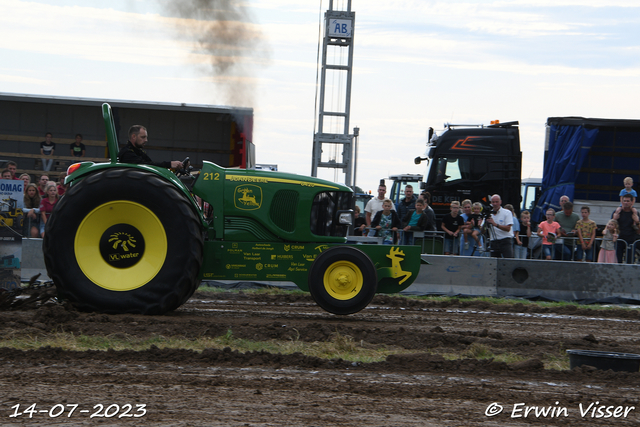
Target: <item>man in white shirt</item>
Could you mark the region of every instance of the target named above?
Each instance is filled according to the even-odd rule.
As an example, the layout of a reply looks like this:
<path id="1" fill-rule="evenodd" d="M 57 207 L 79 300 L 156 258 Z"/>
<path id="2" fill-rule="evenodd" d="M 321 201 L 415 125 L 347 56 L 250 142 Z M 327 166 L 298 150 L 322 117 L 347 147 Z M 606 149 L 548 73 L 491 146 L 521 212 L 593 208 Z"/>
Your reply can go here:
<path id="1" fill-rule="evenodd" d="M 492 226 L 489 231 L 489 236 L 491 243 L 491 256 L 496 257 L 513 258 L 513 233 L 512 229 L 513 221 L 513 216 L 511 212 L 501 207 L 501 197 L 496 194 L 491 197 L 491 203 L 493 211 L 491 215 L 486 221 Z"/>
<path id="2" fill-rule="evenodd" d="M 373 219 L 378 211 L 382 210 L 382 206 L 383 202 L 386 198 L 386 184 L 381 183 L 378 188 L 378 196 L 369 200 L 365 207 L 366 218 L 366 226 L 370 227 L 372 219 Z M 394 207 L 392 203 L 392 210 L 395 210 L 395 205 Z"/>

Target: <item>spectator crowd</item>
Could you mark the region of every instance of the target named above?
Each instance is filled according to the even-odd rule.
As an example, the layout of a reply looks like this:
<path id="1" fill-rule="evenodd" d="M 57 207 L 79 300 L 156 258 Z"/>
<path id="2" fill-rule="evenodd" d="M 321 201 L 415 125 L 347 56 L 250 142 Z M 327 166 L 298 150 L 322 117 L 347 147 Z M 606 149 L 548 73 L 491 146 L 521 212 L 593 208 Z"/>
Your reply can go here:
<path id="1" fill-rule="evenodd" d="M 358 236 L 366 235 L 370 237 L 382 237 L 382 244 L 395 244 L 400 237 L 403 244 L 413 244 L 413 231 L 436 231 L 435 213 L 429 205 L 430 201 L 430 196 L 428 192 L 424 192 L 419 196 L 415 196 L 412 185 L 407 185 L 404 190 L 404 198 L 395 206 L 392 200 L 386 197 L 387 189 L 385 183 L 381 180 L 378 190 L 378 196 L 371 199 L 365 206 L 365 217 L 361 218 L 360 208 L 356 208 L 356 214 L 354 234 Z"/>
<path id="2" fill-rule="evenodd" d="M 579 214 L 574 211 L 574 206 L 566 194 L 560 198 L 558 211 L 550 208 L 546 213 L 546 220 L 539 224 L 533 223 L 531 213 L 524 209 L 517 218 L 512 204 L 504 204 L 499 194 L 490 197 L 491 207 L 469 200 L 451 202 L 449 213 L 443 216 L 438 227 L 430 201 L 430 194 L 425 191 L 417 197 L 411 184 L 404 188 L 404 197 L 395 205 L 386 196 L 386 188 L 383 179 L 378 188 L 378 195 L 366 203 L 364 218 L 357 208 L 354 234 L 380 238 L 382 244 L 414 244 L 414 232 L 429 232 L 421 235 L 435 237 L 442 240 L 443 255 L 489 256 L 509 258 L 558 260 L 583 262 L 620 263 L 635 263 L 635 242 L 640 240 L 640 216 L 633 206 L 637 196 L 632 178 L 626 177 L 620 195 L 620 206 L 612 212 L 611 219 L 599 236 L 597 224 L 590 217 L 591 211 L 589 206 L 581 206 Z"/>
<path id="3" fill-rule="evenodd" d="M 378 195 L 367 202 L 363 217 L 358 206 L 355 210 L 354 234 L 360 236 L 378 237 L 382 244 L 397 244 L 414 245 L 414 232 L 427 232 L 428 236 L 442 236 L 444 255 L 490 255 L 494 257 L 515 258 L 540 258 L 548 260 L 583 261 L 595 261 L 605 263 L 635 263 L 635 242 L 640 239 L 640 216 L 634 205 L 637 195 L 633 187 L 633 179 L 627 176 L 620 194 L 620 206 L 612 213 L 611 218 L 602 232 L 602 238 L 597 240 L 597 224 L 589 218 L 591 208 L 582 205 L 579 216 L 568 196 L 561 196 L 559 204 L 561 210 L 547 209 L 546 220 L 537 225 L 531 221 L 531 212 L 524 210 L 517 219 L 512 204 L 503 205 L 500 195 L 496 194 L 490 197 L 491 208 L 470 200 L 452 201 L 449 213 L 442 218 L 439 227 L 430 204 L 430 194 L 425 191 L 416 196 L 412 185 L 405 185 L 404 196 L 396 205 L 386 195 L 387 189 L 383 179 L 378 188 Z M 16 162 L 8 161 L 1 173 L 2 180 L 22 180 L 24 184 L 24 216 L 23 237 L 44 237 L 45 226 L 58 200 L 66 191 L 65 180 L 66 172 L 60 172 L 55 183 L 48 174 L 39 175 L 37 183 L 32 183 L 30 175 L 25 173 L 18 175 Z M 73 156 L 84 156 L 82 137 L 79 133 L 70 148 Z"/>
<path id="4" fill-rule="evenodd" d="M 1 173 L 2 179 L 11 180 L 22 180 L 24 184 L 23 187 L 24 192 L 23 197 L 23 236 L 31 238 L 40 238 L 44 236 L 44 228 L 58 200 L 65 192 L 67 187 L 64 183 L 66 176 L 66 172 L 61 172 L 57 173 L 57 182 L 50 179 L 50 174 L 44 174 L 40 175 L 36 184 L 31 182 L 31 175 L 24 173 L 18 176 L 17 171 L 17 164 L 12 161 L 7 161 Z"/>

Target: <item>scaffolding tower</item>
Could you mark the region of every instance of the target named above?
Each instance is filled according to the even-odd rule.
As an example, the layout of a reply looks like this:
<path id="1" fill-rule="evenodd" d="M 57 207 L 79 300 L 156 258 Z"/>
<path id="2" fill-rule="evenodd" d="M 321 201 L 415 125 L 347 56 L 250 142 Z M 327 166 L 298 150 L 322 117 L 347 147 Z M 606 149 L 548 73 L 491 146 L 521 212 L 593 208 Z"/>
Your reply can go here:
<path id="1" fill-rule="evenodd" d="M 351 0 L 347 0 L 346 10 L 334 10 L 334 0 L 330 0 L 328 9 L 325 13 L 321 76 L 320 85 L 318 128 L 314 135 L 312 159 L 312 168 L 311 175 L 317 177 L 318 168 L 341 169 L 345 175 L 345 184 L 352 187 L 355 183 L 354 137 L 357 137 L 355 128 L 353 134 L 349 134 L 350 108 L 353 56 L 353 39 L 355 12 L 351 12 Z M 331 91 L 332 99 L 327 102 L 326 84 L 328 72 L 332 75 L 333 81 L 346 82 L 344 90 L 334 84 Z M 341 150 L 341 159 L 333 158 L 322 162 L 322 154 L 328 144 L 328 152 Z M 333 53 L 333 61 L 328 64 L 328 53 Z M 330 127 L 336 130 L 332 134 Z M 337 133 L 341 129 L 343 133 Z"/>

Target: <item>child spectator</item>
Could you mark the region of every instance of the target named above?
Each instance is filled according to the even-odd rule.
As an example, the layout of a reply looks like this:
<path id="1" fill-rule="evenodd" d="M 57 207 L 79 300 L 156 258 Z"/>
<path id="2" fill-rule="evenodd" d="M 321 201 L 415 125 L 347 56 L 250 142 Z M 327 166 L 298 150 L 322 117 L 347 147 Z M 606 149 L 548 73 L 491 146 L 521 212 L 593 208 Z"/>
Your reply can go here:
<path id="1" fill-rule="evenodd" d="M 616 263 L 618 262 L 615 244 L 618 238 L 619 232 L 618 223 L 616 220 L 610 219 L 603 231 L 603 239 L 598 258 L 598 263 Z"/>
<path id="2" fill-rule="evenodd" d="M 475 202 L 472 206 L 472 210 L 471 221 L 473 225 L 473 229 L 472 236 L 476 241 L 477 246 L 479 250 L 483 249 L 482 241 L 480 239 L 482 232 L 483 221 L 481 213 L 483 209 L 481 202 Z"/>
<path id="3" fill-rule="evenodd" d="M 355 206 L 354 209 L 354 235 L 357 236 L 362 236 L 364 228 L 366 227 L 366 219 L 361 215 L 361 211 L 359 206 Z"/>
<path id="4" fill-rule="evenodd" d="M 529 254 L 529 248 L 530 239 L 535 227 L 532 225 L 530 212 L 526 210 L 521 212 L 519 223 L 519 232 L 516 238 L 515 254 L 516 258 L 523 259 L 527 259 Z"/>
<path id="5" fill-rule="evenodd" d="M 39 237 L 40 231 L 40 211 L 39 209 L 41 201 L 37 186 L 30 183 L 26 185 L 24 198 L 23 199 L 24 203 L 23 212 L 25 216 L 23 226 L 23 236 L 28 237 L 35 238 Z"/>
<path id="6" fill-rule="evenodd" d="M 623 181 L 624 187 L 620 192 L 619 197 L 620 195 L 620 202 L 622 205 L 622 197 L 625 195 L 629 194 L 633 197 L 632 204 L 636 202 L 635 201 L 637 197 L 637 192 L 632 188 L 634 183 L 632 178 L 630 177 L 626 177 Z"/>
<path id="7" fill-rule="evenodd" d="M 462 203 L 464 212 L 461 216 L 465 221 L 464 225 L 462 228 L 462 240 L 460 250 L 460 254 L 470 256 L 476 254 L 476 247 L 478 252 L 483 251 L 482 240 L 480 240 L 482 221 L 480 214 L 482 211 L 482 205 L 477 202 L 471 205 L 471 200 L 463 200 Z M 472 237 L 475 242 L 475 245 L 470 245 Z"/>
<path id="8" fill-rule="evenodd" d="M 47 183 L 45 191 L 46 196 L 41 200 L 40 209 L 41 218 L 40 229 L 40 233 L 41 237 L 44 237 L 44 231 L 46 222 L 48 221 L 54 208 L 54 207 L 58 200 L 58 194 L 56 184 L 51 181 Z"/>
<path id="9" fill-rule="evenodd" d="M 392 245 L 394 242 L 394 235 L 395 233 L 401 225 L 400 220 L 395 210 L 393 210 L 393 202 L 389 199 L 385 199 L 382 204 L 382 210 L 378 211 L 371 222 L 371 229 L 369 236 L 373 233 L 377 233 L 379 237 L 383 238 L 383 244 Z"/>
<path id="10" fill-rule="evenodd" d="M 547 261 L 552 259 L 552 251 L 556 236 L 557 230 L 561 227 L 559 223 L 555 221 L 555 211 L 552 209 L 548 209 L 546 213 L 546 221 L 539 224 L 537 235 L 543 238 L 542 241 L 543 255 Z"/>
<path id="11" fill-rule="evenodd" d="M 464 223 L 460 231 L 460 237 L 461 235 L 459 254 L 467 256 L 471 255 L 472 252 L 468 252 L 471 247 L 470 242 L 473 229 L 473 225 L 470 220 L 472 213 L 472 203 L 470 199 L 466 199 L 461 202 L 461 210 L 460 215 L 463 219 Z"/>
<path id="12" fill-rule="evenodd" d="M 409 210 L 403 219 L 403 232 L 404 230 L 403 244 L 408 245 L 414 245 L 413 231 L 423 231 L 426 229 L 429 219 L 424 211 L 425 203 L 423 199 L 419 199 L 415 201 L 415 210 Z"/>
<path id="13" fill-rule="evenodd" d="M 71 156 L 78 157 L 84 157 L 85 155 L 85 146 L 82 142 L 83 138 L 81 134 L 77 133 L 75 137 L 75 142 L 71 144 L 70 145 L 70 152 Z"/>
<path id="14" fill-rule="evenodd" d="M 6 180 L 12 180 L 11 172 L 7 169 L 3 169 L 1 173 L 1 179 Z"/>
<path id="15" fill-rule="evenodd" d="M 40 152 L 43 157 L 42 162 L 43 171 L 50 171 L 53 164 L 53 157 L 55 149 L 55 144 L 52 140 L 52 135 L 50 131 L 45 134 L 45 141 L 40 143 Z"/>
<path id="16" fill-rule="evenodd" d="M 590 209 L 587 205 L 581 208 L 581 217 L 583 218 L 576 223 L 576 230 L 579 240 L 576 253 L 577 261 L 583 261 L 583 257 L 585 257 L 587 262 L 593 261 L 593 247 L 595 240 L 597 225 L 594 221 L 589 219 Z"/>
<path id="17" fill-rule="evenodd" d="M 464 224 L 464 219 L 459 214 L 460 202 L 456 201 L 452 201 L 450 207 L 451 212 L 443 217 L 441 225 L 441 229 L 445 232 L 444 247 L 444 255 L 456 255 L 458 250 L 460 230 Z"/>

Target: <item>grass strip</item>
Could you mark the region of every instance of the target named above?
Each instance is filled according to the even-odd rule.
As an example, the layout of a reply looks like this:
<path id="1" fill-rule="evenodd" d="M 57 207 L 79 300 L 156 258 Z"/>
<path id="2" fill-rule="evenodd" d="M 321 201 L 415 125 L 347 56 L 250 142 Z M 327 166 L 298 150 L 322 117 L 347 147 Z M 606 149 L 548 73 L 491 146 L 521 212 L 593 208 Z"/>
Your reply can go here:
<path id="1" fill-rule="evenodd" d="M 405 298 L 411 300 L 419 300 L 446 303 L 449 305 L 460 304 L 464 305 L 479 302 L 484 302 L 497 305 L 514 305 L 518 304 L 551 308 L 558 307 L 568 307 L 570 306 L 583 309 L 598 310 L 609 310 L 616 309 L 631 310 L 638 311 L 640 307 L 619 305 L 603 304 L 591 304 L 587 305 L 569 301 L 533 301 L 521 298 L 482 297 L 467 297 L 432 295 L 420 295 L 388 294 L 377 294 L 380 295 L 387 295 L 392 297 Z M 242 293 L 250 295 L 303 295 L 308 293 L 301 290 L 292 290 L 284 289 L 274 286 L 268 286 L 263 288 L 249 289 L 229 289 L 204 285 L 197 290 L 200 292 L 213 294 L 234 293 Z"/>
<path id="2" fill-rule="evenodd" d="M 306 342 L 298 340 L 282 340 L 254 341 L 235 337 L 230 329 L 226 334 L 216 337 L 201 337 L 193 339 L 159 336 L 142 339 L 120 333 L 106 336 L 75 335 L 67 332 L 59 332 L 35 337 L 28 335 L 17 335 L 0 340 L 0 346 L 23 350 L 33 350 L 48 346 L 73 351 L 99 350 L 104 351 L 108 349 L 142 351 L 153 347 L 175 349 L 188 349 L 198 352 L 208 348 L 221 349 L 228 347 L 239 352 L 256 352 L 263 351 L 276 354 L 289 354 L 298 353 L 325 359 L 341 359 L 353 362 L 368 363 L 384 361 L 389 355 L 418 354 L 440 355 L 448 360 L 469 359 L 493 359 L 500 362 L 511 363 L 525 360 L 524 357 L 511 353 L 494 353 L 486 344 L 472 343 L 467 349 L 456 352 L 444 352 L 431 349 L 419 350 L 410 350 L 384 345 L 373 345 L 363 341 L 357 342 L 352 337 L 335 332 L 327 342 Z M 554 355 L 550 355 L 543 361 L 547 369 L 569 369 L 568 355 L 559 353 Z"/>

